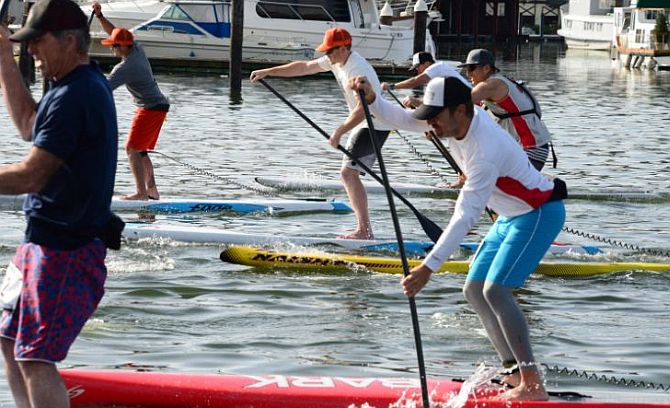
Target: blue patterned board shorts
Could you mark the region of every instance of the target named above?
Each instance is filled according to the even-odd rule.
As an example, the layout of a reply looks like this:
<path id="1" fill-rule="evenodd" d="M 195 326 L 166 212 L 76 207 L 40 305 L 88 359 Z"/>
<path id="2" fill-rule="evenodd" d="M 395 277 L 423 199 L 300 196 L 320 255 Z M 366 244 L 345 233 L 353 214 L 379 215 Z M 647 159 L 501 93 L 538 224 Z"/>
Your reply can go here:
<path id="1" fill-rule="evenodd" d="M 504 286 L 513 288 L 522 286 L 530 274 L 534 272 L 537 266 L 561 230 L 565 220 L 565 209 L 563 201 L 553 201 L 544 204 L 538 208 L 526 214 L 514 217 L 498 217 L 480 246 L 471 265 L 467 278 L 469 280 L 491 281 Z"/>
<path id="2" fill-rule="evenodd" d="M 104 262 L 106 255 L 106 248 L 100 240 L 95 240 L 75 250 L 56 250 L 32 243 L 24 243 L 18 247 L 13 262 L 23 274 L 23 286 L 17 306 L 13 311 L 5 310 L 0 318 L 0 337 L 15 340 L 14 354 L 17 361 L 39 361 L 55 363 L 64 360 L 73 342 L 95 310 L 104 293 L 104 288 L 107 272 Z"/>

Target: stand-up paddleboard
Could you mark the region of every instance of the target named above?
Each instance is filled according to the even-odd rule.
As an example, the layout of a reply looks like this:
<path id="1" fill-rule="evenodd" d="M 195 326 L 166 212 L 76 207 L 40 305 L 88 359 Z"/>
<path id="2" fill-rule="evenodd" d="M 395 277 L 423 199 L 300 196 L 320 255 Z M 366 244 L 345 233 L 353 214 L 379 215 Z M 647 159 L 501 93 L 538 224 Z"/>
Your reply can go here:
<path id="1" fill-rule="evenodd" d="M 287 214 L 309 212 L 352 212 L 351 207 L 343 201 L 321 199 L 269 200 L 260 199 L 248 200 L 185 199 L 137 200 L 123 200 L 114 196 L 111 206 L 113 211 L 143 211 L 157 213 L 194 213 L 198 212 L 221 213 L 227 212 L 244 214 L 253 213 Z M 0 210 L 21 210 L 26 195 L 0 195 Z"/>
<path id="2" fill-rule="evenodd" d="M 602 201 L 625 201 L 658 202 L 670 201 L 670 194 L 665 194 L 642 191 L 624 191 L 599 189 L 584 191 L 568 189 L 568 199 L 576 199 Z M 293 191 L 342 191 L 344 187 L 340 181 L 329 179 L 307 178 L 255 177 L 255 181 L 267 187 L 272 187 L 280 190 Z M 432 195 L 447 198 L 457 198 L 459 190 L 444 187 L 410 183 L 391 183 L 391 186 L 401 194 Z M 364 184 L 368 193 L 375 194 L 385 194 L 384 187 L 380 184 L 365 180 Z"/>
<path id="3" fill-rule="evenodd" d="M 317 246 L 328 246 L 351 250 L 375 252 L 398 252 L 398 246 L 397 241 L 393 239 L 385 240 L 361 240 L 330 238 L 290 236 L 271 234 L 257 234 L 238 232 L 216 228 L 185 225 L 127 223 L 123 232 L 123 236 L 128 239 L 155 238 L 165 238 L 185 242 L 210 243 L 233 245 L 254 245 L 259 246 L 278 245 Z M 578 254 L 595 254 L 601 252 L 599 248 L 594 246 L 562 244 L 556 243 L 548 251 L 553 254 L 563 254 L 568 252 Z M 411 241 L 404 241 L 406 253 L 417 256 L 425 256 L 433 247 L 433 242 Z M 462 243 L 460 248 L 473 252 L 477 249 L 479 243 Z"/>
<path id="4" fill-rule="evenodd" d="M 334 272 L 349 270 L 361 267 L 375 272 L 399 274 L 403 273 L 402 261 L 398 258 L 319 253 L 296 253 L 268 250 L 247 246 L 231 246 L 220 253 L 221 261 L 257 267 L 280 268 L 296 270 Z M 647 271 L 670 272 L 670 264 L 650 263 L 629 263 L 615 262 L 611 263 L 595 262 L 567 263 L 556 263 L 542 262 L 535 271 L 540 274 L 557 277 L 586 277 L 610 273 L 641 270 Z M 438 272 L 467 273 L 469 269 L 469 263 L 462 261 L 448 261 L 442 265 Z M 409 268 L 420 265 L 421 260 L 409 260 Z"/>
<path id="5" fill-rule="evenodd" d="M 387 408 L 392 406 L 407 407 L 421 407 L 421 392 L 419 379 L 413 378 L 296 377 L 279 375 L 230 375 L 113 371 L 72 370 L 60 370 L 66 386 L 72 407 L 93 406 L 120 406 L 154 408 L 197 408 L 201 407 L 236 408 L 333 408 L 364 407 Z M 463 408 L 485 407 L 490 408 L 576 408 L 670 408 L 670 404 L 660 403 L 625 403 L 586 401 L 509 402 L 491 399 L 502 391 L 498 386 L 485 385 L 468 396 Z M 445 406 L 458 395 L 462 383 L 457 381 L 429 379 L 427 383 L 432 406 Z"/>

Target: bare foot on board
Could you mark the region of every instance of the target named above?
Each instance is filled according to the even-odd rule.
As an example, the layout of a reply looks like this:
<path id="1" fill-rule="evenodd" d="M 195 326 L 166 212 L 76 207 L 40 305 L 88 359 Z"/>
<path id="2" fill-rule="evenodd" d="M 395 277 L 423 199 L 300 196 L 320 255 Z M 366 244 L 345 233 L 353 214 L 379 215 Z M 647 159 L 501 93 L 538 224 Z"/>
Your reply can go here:
<path id="1" fill-rule="evenodd" d="M 497 396 L 496 399 L 510 401 L 548 401 L 549 396 L 544 387 L 540 384 L 525 385 L 525 383 L 521 383 L 520 385 Z"/>
<path id="2" fill-rule="evenodd" d="M 338 239 L 351 239 L 366 240 L 370 240 L 374 239 L 374 237 L 371 233 L 363 231 L 354 231 L 354 232 L 347 234 L 337 236 Z"/>
<path id="3" fill-rule="evenodd" d="M 124 195 L 126 196 L 121 196 L 121 199 L 124 200 L 148 200 L 150 196 L 146 195 L 142 195 L 138 193 L 133 193 L 135 194 Z"/>

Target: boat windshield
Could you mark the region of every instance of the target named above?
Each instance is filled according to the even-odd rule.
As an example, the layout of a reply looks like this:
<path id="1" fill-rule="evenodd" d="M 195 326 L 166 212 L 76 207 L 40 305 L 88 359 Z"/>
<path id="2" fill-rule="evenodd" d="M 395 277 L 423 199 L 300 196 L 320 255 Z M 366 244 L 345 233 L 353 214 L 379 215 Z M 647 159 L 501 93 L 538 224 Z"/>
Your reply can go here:
<path id="1" fill-rule="evenodd" d="M 164 19 L 193 21 L 199 24 L 204 23 L 210 23 L 229 22 L 228 4 L 221 3 L 205 4 L 174 4 L 165 10 L 159 18 Z"/>
<path id="2" fill-rule="evenodd" d="M 301 20 L 351 22 L 349 3 L 345 0 L 294 0 L 289 2 L 265 1 L 259 1 L 256 7 L 256 11 L 259 16 L 263 18 L 275 18 Z"/>

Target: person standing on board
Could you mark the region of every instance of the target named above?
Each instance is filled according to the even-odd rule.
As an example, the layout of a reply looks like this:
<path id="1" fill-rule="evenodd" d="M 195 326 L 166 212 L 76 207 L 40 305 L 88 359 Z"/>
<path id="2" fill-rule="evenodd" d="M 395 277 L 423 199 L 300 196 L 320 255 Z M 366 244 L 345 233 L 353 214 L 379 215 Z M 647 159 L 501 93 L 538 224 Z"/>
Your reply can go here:
<path id="1" fill-rule="evenodd" d="M 485 49 L 475 49 L 470 51 L 465 62 L 459 66 L 465 69 L 474 86 L 472 90 L 473 102 L 484 106 L 496 118 L 498 123 L 518 141 L 526 152 L 533 166 L 539 170 L 543 168 L 547 159 L 551 145 L 551 136 L 541 117 L 540 106 L 530 92 L 521 84 L 511 80 L 500 73 L 499 69 L 495 67 L 495 59 L 492 53 Z M 554 154 L 554 168 L 556 165 L 556 159 Z"/>
<path id="2" fill-rule="evenodd" d="M 155 79 L 148 59 L 139 43 L 135 42 L 132 33 L 124 28 L 117 28 L 101 13 L 101 6 L 97 1 L 93 3 L 93 12 L 109 37 L 100 42 L 104 45 L 109 45 L 114 55 L 123 60 L 115 66 L 108 77 L 113 90 L 124 84 L 132 96 L 137 107 L 129 132 L 126 148 L 131 171 L 135 180 L 136 192 L 121 198 L 129 200 L 142 200 L 153 199 L 158 200 L 160 196 L 155 181 L 153 165 L 148 153 L 155 148 L 159 134 L 170 107 L 169 101 L 160 90 Z"/>
<path id="3" fill-rule="evenodd" d="M 456 70 L 443 61 L 435 61 L 433 57 L 429 52 L 422 51 L 414 54 L 412 60 L 412 65 L 409 70 L 411 72 L 417 72 L 415 76 L 394 84 L 390 84 L 385 82 L 381 83 L 381 88 L 385 91 L 390 90 L 411 89 L 421 87 L 425 85 L 432 79 L 438 77 L 455 77 L 464 82 L 467 86 L 471 87 L 470 83 Z M 403 100 L 403 105 L 410 108 L 417 108 L 421 103 L 421 97 L 409 96 Z"/>
<path id="4" fill-rule="evenodd" d="M 110 212 L 117 162 L 118 132 L 112 91 L 105 77 L 95 64 L 89 62 L 88 52 L 90 41 L 87 18 L 77 4 L 70 0 L 39 0 L 31 9 L 24 27 L 12 35 L 4 25 L 0 25 L 0 82 L 7 110 L 23 140 L 32 142 L 32 146 L 22 162 L 0 166 L 0 194 L 27 194 L 24 205 L 27 222 L 24 240 L 8 266 L 1 293 L 3 311 L 0 320 L 0 340 L 5 363 L 6 377 L 17 407 L 69 407 L 69 397 L 55 364 L 65 359 L 70 347 L 104 295 L 106 246 L 115 247 L 107 237 L 119 240 L 123 223 Z M 48 88 L 39 102 L 35 101 L 26 87 L 14 59 L 13 46 L 10 41 L 27 43 L 27 48 L 48 84 Z"/>
<path id="5" fill-rule="evenodd" d="M 347 88 L 348 80 L 357 76 L 367 76 L 377 91 L 381 91 L 379 80 L 372 66 L 358 53 L 351 50 L 352 40 L 351 35 L 344 28 L 332 28 L 325 33 L 323 42 L 315 51 L 326 53 L 322 57 L 309 61 L 297 61 L 274 67 L 251 72 L 250 81 L 255 82 L 268 76 L 285 77 L 292 77 L 308 75 L 331 71 L 342 88 L 350 113 L 346 120 L 335 129 L 330 137 L 329 144 L 336 149 L 343 135 L 351 131 L 346 147 L 357 160 L 344 157 L 341 172 L 342 181 L 356 215 L 357 225 L 354 231 L 339 237 L 351 239 L 373 239 L 373 232 L 369 217 L 367 193 L 360 177 L 363 172 L 357 161 L 371 167 L 377 159 L 370 138 L 370 133 L 362 110 L 358 109 L 354 92 Z M 384 144 L 391 128 L 382 121 L 375 120 L 375 137 L 380 147 Z"/>
<path id="6" fill-rule="evenodd" d="M 512 400 L 547 400 L 548 395 L 544 387 L 538 365 L 532 353 L 527 322 L 514 297 L 513 290 L 520 287 L 534 270 L 562 228 L 565 218 L 563 199 L 568 195 L 565 183 L 559 179 L 550 180 L 533 167 L 519 145 L 481 108 L 473 106 L 470 88 L 456 78 L 435 78 L 427 85 L 422 105 L 412 113 L 375 95 L 366 78 L 358 77 L 349 84 L 351 88 L 364 90 L 371 112 L 398 128 L 423 132 L 432 129 L 438 137 L 447 139 L 455 160 L 466 176 L 449 224 L 433 248 L 420 265 L 412 269 L 401 281 L 407 297 L 415 297 L 428 282 L 433 272 L 439 268 L 459 246 L 461 241 L 471 229 L 487 206 L 499 215 L 481 244 L 472 262 L 463 290 L 466 299 L 476 312 L 505 367 L 518 364 L 518 372 L 507 376 L 506 382 L 518 385 L 500 396 Z"/>

